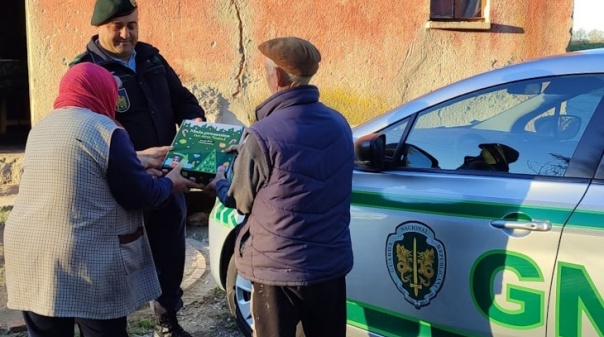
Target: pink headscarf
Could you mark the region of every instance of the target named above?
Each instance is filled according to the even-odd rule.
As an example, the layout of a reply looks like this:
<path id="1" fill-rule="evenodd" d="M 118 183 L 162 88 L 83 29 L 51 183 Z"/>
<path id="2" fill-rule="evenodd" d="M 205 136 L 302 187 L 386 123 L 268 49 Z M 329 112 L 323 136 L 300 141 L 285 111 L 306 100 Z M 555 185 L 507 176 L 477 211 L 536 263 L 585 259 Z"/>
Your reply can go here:
<path id="1" fill-rule="evenodd" d="M 54 108 L 56 109 L 69 106 L 86 108 L 115 120 L 115 110 L 117 102 L 117 95 L 118 89 L 116 80 L 111 73 L 102 67 L 92 63 L 84 62 L 75 65 L 68 70 L 60 81 L 59 90 L 59 94 L 54 103 Z"/>

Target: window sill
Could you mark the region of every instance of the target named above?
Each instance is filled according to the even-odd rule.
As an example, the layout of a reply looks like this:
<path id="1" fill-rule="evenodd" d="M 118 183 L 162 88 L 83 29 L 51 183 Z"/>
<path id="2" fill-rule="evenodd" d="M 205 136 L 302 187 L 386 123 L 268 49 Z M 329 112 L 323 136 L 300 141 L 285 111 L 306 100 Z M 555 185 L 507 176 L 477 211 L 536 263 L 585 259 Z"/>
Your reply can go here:
<path id="1" fill-rule="evenodd" d="M 427 21 L 425 28 L 428 29 L 456 30 L 491 30 L 491 23 L 488 21 Z"/>

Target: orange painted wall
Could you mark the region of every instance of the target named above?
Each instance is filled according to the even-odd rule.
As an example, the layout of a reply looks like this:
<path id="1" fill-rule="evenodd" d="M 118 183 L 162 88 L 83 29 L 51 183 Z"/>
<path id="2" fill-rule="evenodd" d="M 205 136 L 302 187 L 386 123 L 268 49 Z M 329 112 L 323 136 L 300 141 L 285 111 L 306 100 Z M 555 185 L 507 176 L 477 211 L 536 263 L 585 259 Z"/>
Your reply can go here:
<path id="1" fill-rule="evenodd" d="M 267 97 L 258 44 L 275 36 L 294 35 L 311 40 L 322 52 L 323 60 L 313 83 L 320 87 L 323 101 L 342 111 L 352 124 L 357 124 L 420 95 L 457 80 L 486 70 L 529 59 L 565 52 L 569 42 L 572 24 L 573 0 L 488 1 L 491 30 L 481 31 L 425 29 L 429 14 L 430 0 L 373 0 L 300 1 L 296 0 L 138 0 L 140 19 L 140 40 L 157 46 L 207 111 L 210 120 L 231 123 L 249 124 L 255 106 Z M 89 26 L 94 0 L 27 0 L 28 50 L 33 123 L 49 112 L 57 92 L 58 83 L 70 60 L 82 51 L 96 28 Z"/>

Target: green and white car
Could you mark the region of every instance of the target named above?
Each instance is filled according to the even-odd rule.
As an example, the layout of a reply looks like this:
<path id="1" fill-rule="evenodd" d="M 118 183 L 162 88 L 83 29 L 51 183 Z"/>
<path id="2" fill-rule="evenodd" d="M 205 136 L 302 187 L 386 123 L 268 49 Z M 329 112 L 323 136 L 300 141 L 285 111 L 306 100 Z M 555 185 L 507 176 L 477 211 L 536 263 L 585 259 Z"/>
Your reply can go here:
<path id="1" fill-rule="evenodd" d="M 430 93 L 353 129 L 358 162 L 354 174 L 350 225 L 354 254 L 354 268 L 347 277 L 348 336 L 500 336 L 557 337 L 604 336 L 604 53 L 603 49 L 572 53 L 526 62 L 495 70 L 463 80 Z M 253 325 L 250 314 L 250 283 L 238 275 L 233 263 L 234 229 L 243 217 L 218 202 L 211 213 L 209 226 L 211 270 L 218 284 L 226 289 L 232 312 L 245 335 L 250 336 Z"/>

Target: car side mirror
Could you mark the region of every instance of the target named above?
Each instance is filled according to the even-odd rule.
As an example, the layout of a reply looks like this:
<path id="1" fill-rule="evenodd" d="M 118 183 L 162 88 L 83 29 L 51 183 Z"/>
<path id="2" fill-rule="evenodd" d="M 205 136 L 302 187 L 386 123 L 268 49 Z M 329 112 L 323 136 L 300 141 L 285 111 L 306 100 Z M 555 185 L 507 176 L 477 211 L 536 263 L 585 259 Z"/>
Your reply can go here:
<path id="1" fill-rule="evenodd" d="M 363 169 L 370 171 L 380 171 L 384 169 L 385 165 L 385 134 L 373 133 L 361 137 L 356 140 L 354 146 L 356 158 L 356 164 L 360 166 Z"/>

